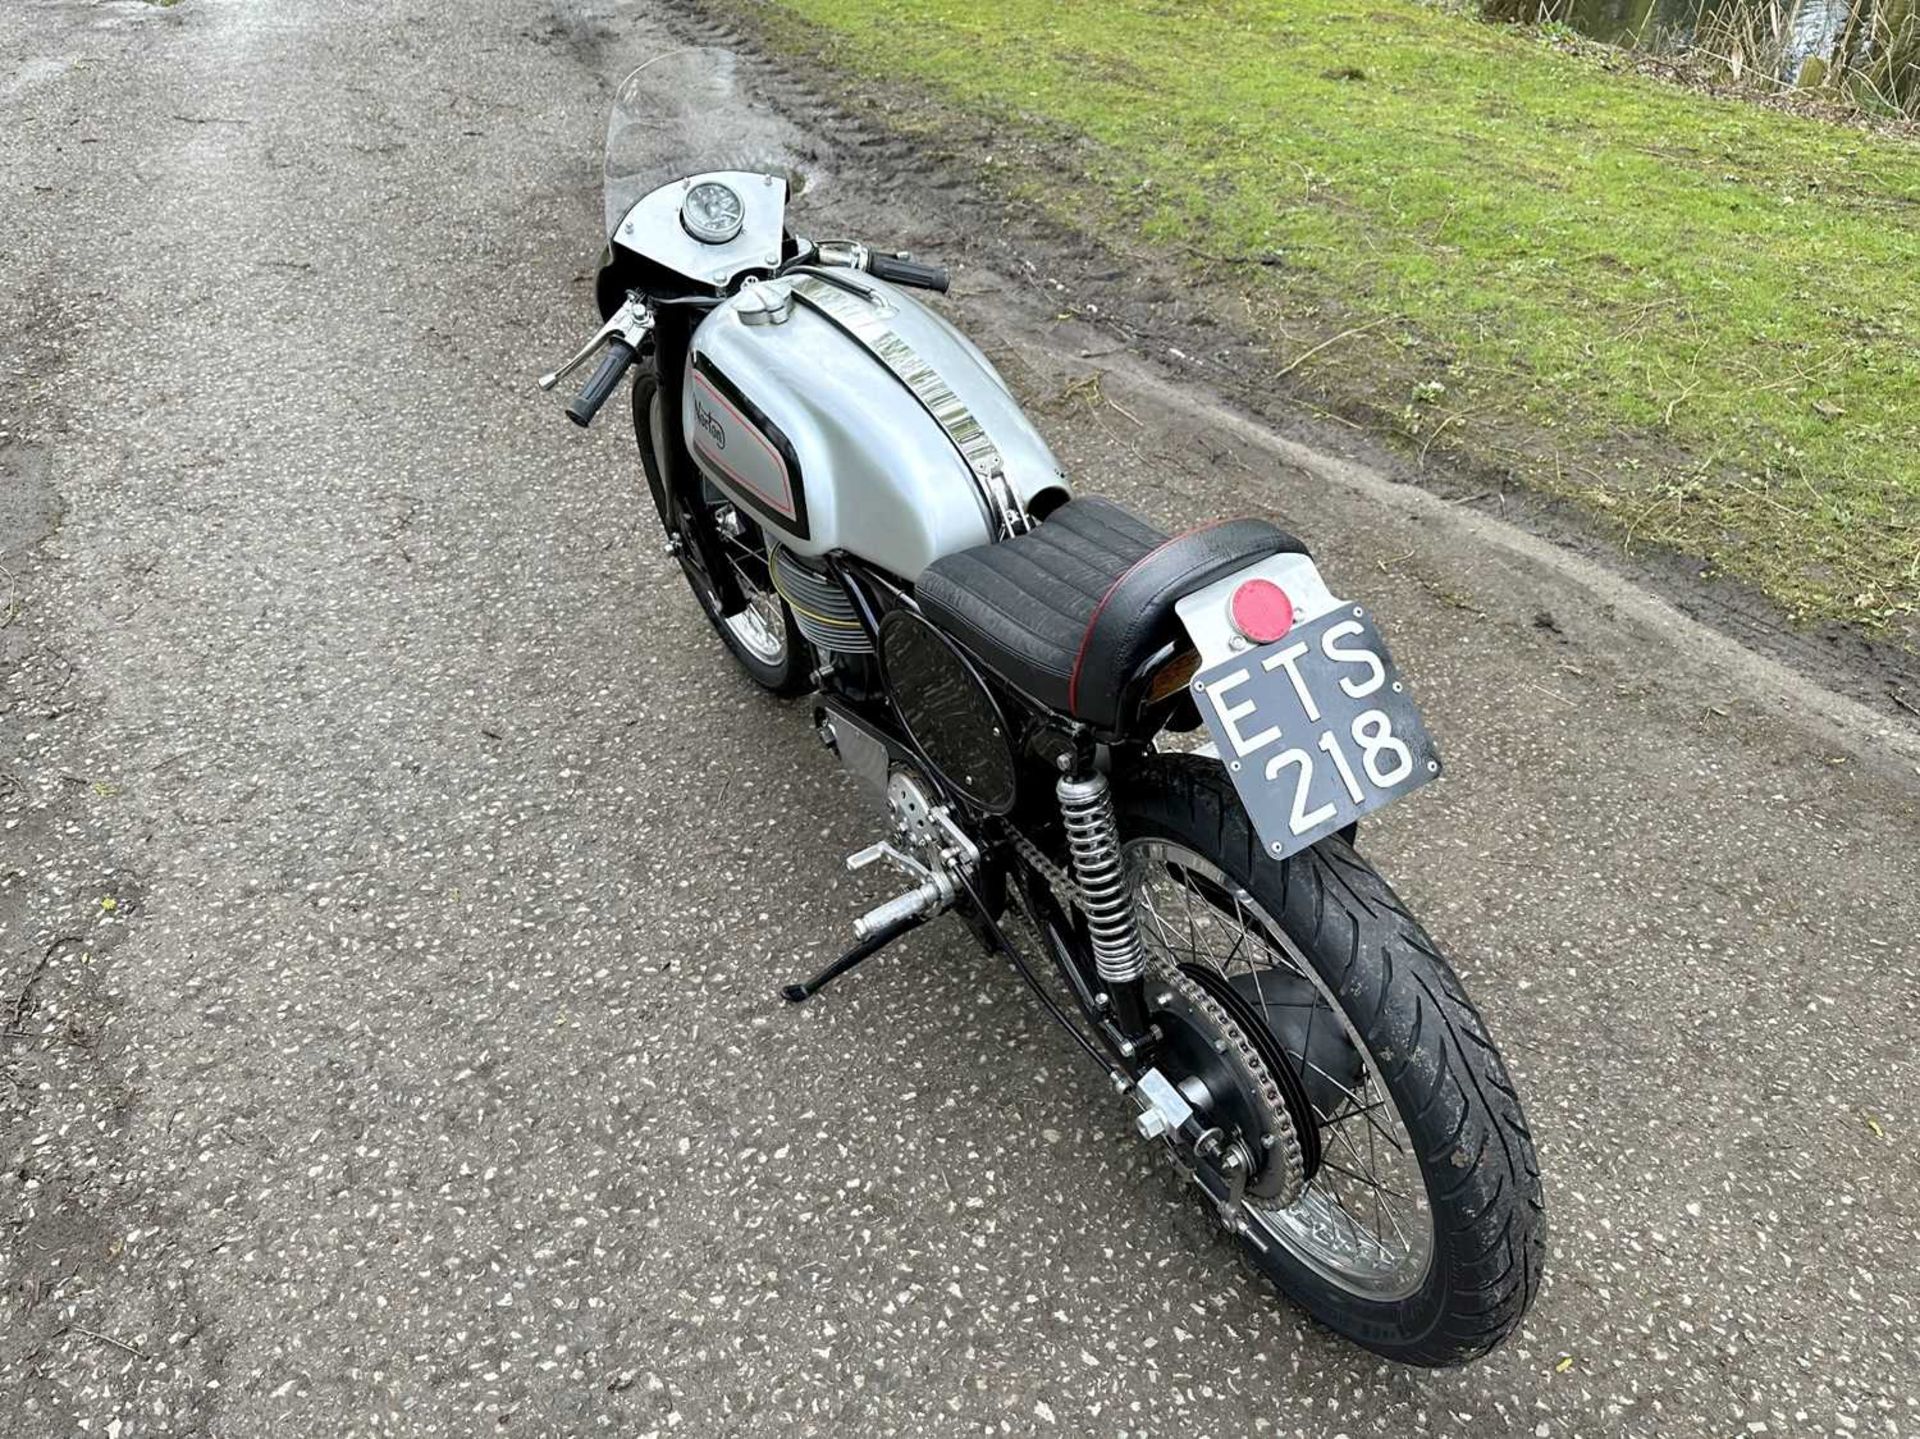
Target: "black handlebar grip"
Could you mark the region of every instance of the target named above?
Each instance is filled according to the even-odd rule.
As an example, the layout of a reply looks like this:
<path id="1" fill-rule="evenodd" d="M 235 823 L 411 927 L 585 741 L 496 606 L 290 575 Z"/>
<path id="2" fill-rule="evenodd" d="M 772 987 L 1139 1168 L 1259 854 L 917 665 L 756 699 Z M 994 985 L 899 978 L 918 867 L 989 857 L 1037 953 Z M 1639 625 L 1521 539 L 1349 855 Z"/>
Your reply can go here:
<path id="1" fill-rule="evenodd" d="M 577 425 L 586 428 L 616 388 L 635 358 L 635 349 L 617 337 L 609 340 L 606 353 L 587 383 L 566 408 L 566 415 Z"/>
<path id="2" fill-rule="evenodd" d="M 871 253 L 867 267 L 869 273 L 891 283 L 945 293 L 949 289 L 950 273 L 944 266 L 922 264 L 879 253 Z"/>

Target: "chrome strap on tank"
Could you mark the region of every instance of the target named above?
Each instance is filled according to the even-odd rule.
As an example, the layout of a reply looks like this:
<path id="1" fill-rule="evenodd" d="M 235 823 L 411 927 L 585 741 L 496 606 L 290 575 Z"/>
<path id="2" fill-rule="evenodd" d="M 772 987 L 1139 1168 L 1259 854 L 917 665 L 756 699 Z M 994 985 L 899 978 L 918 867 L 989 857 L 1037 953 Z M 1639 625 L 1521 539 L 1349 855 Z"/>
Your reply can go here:
<path id="1" fill-rule="evenodd" d="M 990 515 L 995 518 L 999 532 L 994 538 L 1010 538 L 1031 529 L 1031 522 L 1006 476 L 1002 456 L 986 430 L 938 372 L 884 321 L 889 312 L 877 295 L 870 298 L 819 276 L 802 274 L 791 279 L 791 293 L 862 345 L 896 376 L 944 432 L 974 476 Z"/>

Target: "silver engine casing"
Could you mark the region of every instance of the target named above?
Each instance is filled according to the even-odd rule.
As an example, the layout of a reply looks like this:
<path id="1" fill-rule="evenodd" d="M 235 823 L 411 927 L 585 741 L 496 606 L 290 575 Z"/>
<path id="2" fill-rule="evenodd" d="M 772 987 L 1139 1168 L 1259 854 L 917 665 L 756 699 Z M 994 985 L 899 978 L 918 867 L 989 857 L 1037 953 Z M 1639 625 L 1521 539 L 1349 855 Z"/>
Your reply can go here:
<path id="1" fill-rule="evenodd" d="M 863 275 L 846 275 L 864 339 L 793 291 L 797 276 L 748 285 L 712 312 L 694 332 L 683 390 L 683 425 L 689 450 L 705 479 L 750 514 L 785 548 L 804 558 L 844 551 L 910 582 L 937 558 L 999 537 L 990 498 L 955 435 L 995 452 L 1012 497 L 1024 508 L 1045 492 L 1068 494 L 1058 462 L 986 357 L 944 319 L 894 287 Z M 901 367 L 920 367 L 928 384 L 951 392 L 940 416 L 899 376 Z"/>

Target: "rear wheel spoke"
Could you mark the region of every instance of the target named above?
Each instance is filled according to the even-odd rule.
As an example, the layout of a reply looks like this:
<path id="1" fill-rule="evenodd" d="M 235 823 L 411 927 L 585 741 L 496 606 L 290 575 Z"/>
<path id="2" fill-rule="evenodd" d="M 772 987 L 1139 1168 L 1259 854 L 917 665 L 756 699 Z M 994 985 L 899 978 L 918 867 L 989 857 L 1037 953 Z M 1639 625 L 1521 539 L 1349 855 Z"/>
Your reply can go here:
<path id="1" fill-rule="evenodd" d="M 1404 1125 L 1369 1054 L 1326 983 L 1257 902 L 1207 860 L 1168 842 L 1147 839 L 1128 846 L 1143 940 L 1166 961 L 1178 966 L 1199 965 L 1234 980 L 1305 1087 L 1321 1141 L 1319 1168 L 1297 1201 L 1285 1209 L 1248 1204 L 1248 1216 L 1287 1249 L 1355 1291 L 1388 1298 L 1411 1292 L 1426 1272 L 1433 1243 L 1431 1209 Z M 1329 1072 L 1341 1054 L 1350 1056 L 1355 1072 Z"/>

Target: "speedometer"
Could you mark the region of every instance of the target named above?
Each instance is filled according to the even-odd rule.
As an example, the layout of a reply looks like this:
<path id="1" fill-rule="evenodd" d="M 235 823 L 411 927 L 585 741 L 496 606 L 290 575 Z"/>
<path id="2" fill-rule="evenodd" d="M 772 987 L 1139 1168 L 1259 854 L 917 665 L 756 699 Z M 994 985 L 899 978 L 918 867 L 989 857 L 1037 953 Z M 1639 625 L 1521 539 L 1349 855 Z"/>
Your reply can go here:
<path id="1" fill-rule="evenodd" d="M 706 244 L 723 244 L 733 239 L 741 230 L 744 220 L 744 206 L 740 196 L 730 187 L 717 181 L 705 181 L 692 187 L 685 196 L 681 210 L 681 224 L 692 237 Z"/>

